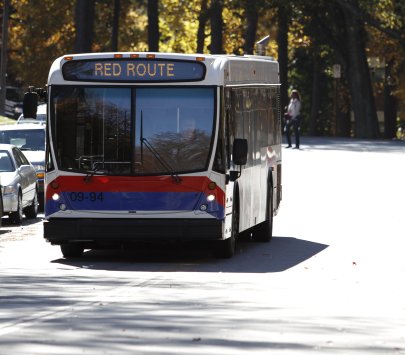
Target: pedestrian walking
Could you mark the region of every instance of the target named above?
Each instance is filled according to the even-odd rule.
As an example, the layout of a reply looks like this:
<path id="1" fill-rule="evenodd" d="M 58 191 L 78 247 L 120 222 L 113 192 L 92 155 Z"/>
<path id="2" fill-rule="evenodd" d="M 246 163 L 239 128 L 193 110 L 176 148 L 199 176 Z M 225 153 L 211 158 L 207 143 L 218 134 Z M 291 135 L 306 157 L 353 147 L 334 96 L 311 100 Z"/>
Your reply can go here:
<path id="1" fill-rule="evenodd" d="M 290 102 L 288 106 L 287 112 L 288 118 L 286 121 L 286 134 L 288 146 L 286 147 L 288 148 L 292 147 L 291 142 L 291 127 L 292 125 L 295 137 L 295 147 L 292 149 L 299 149 L 300 143 L 300 126 L 301 116 L 300 112 L 301 108 L 301 98 L 298 91 L 294 89 L 291 93 L 291 97 Z"/>

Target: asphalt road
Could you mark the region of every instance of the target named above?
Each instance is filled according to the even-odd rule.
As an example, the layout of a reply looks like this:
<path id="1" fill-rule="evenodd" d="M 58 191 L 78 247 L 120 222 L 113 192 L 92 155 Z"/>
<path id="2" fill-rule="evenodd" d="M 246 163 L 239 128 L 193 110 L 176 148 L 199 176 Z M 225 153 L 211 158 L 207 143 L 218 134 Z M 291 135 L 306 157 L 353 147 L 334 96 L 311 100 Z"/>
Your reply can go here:
<path id="1" fill-rule="evenodd" d="M 245 242 L 239 244 L 237 254 L 230 260 L 214 259 L 207 248 L 163 245 L 156 249 L 146 246 L 134 251 L 88 251 L 82 259 L 64 260 L 58 247 L 49 246 L 42 238 L 42 216 L 21 226 L 8 225 L 5 219 L 0 232 L 0 354 L 14 355 L 31 354 L 295 354 L 405 354 L 405 241 L 404 218 L 405 184 L 405 142 L 399 142 L 309 138 L 303 137 L 301 150 L 283 149 L 283 199 L 279 215 L 274 220 L 274 236 L 271 243 L 260 244 Z"/>

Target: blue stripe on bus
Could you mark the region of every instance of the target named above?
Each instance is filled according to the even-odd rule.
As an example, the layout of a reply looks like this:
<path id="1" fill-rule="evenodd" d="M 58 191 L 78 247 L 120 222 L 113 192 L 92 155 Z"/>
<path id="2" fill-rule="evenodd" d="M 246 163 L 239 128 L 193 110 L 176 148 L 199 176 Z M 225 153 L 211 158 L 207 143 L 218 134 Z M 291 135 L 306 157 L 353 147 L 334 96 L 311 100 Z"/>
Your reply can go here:
<path id="1" fill-rule="evenodd" d="M 101 192 L 92 193 L 86 192 L 62 192 L 59 200 L 48 199 L 46 203 L 46 215 L 50 215 L 58 211 L 61 203 L 65 204 L 68 210 L 115 211 L 132 211 L 136 212 L 147 211 L 200 211 L 201 204 L 206 204 L 207 208 L 206 212 L 219 219 L 224 218 L 224 208 L 217 201 L 207 202 L 204 194 L 200 192 Z"/>

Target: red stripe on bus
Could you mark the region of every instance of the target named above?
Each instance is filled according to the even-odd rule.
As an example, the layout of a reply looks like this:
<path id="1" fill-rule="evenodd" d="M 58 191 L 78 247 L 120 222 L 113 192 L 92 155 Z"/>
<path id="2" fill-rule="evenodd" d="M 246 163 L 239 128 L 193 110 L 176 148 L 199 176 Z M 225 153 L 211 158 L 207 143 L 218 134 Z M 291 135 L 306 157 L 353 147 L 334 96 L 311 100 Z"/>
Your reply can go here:
<path id="1" fill-rule="evenodd" d="M 118 176 L 92 176 L 87 178 L 84 176 L 59 176 L 54 180 L 47 184 L 47 189 L 46 194 L 49 199 L 54 192 L 67 191 L 98 192 L 195 192 L 193 191 L 209 192 L 208 185 L 211 181 L 208 177 L 202 176 L 181 176 L 181 183 L 177 183 L 169 176 L 154 176 L 142 177 L 138 176 L 134 177 Z M 224 201 L 225 196 L 224 191 L 217 186 L 213 192 L 216 193 L 218 201 Z M 59 186 L 55 189 L 51 186 Z"/>

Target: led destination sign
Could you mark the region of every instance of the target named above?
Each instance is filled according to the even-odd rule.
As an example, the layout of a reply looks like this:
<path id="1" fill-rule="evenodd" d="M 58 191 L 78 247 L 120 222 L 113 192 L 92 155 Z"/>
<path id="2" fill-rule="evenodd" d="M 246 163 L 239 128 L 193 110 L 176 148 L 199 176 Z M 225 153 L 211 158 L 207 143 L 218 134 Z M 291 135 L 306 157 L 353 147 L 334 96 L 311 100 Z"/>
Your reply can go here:
<path id="1" fill-rule="evenodd" d="M 104 59 L 102 60 L 75 60 L 64 63 L 62 70 L 63 76 L 65 80 L 75 81 L 126 82 L 143 82 L 150 81 L 161 82 L 184 81 L 196 81 L 203 80 L 205 75 L 205 64 L 193 61 L 175 61 L 142 59 L 122 60 L 110 60 Z"/>

